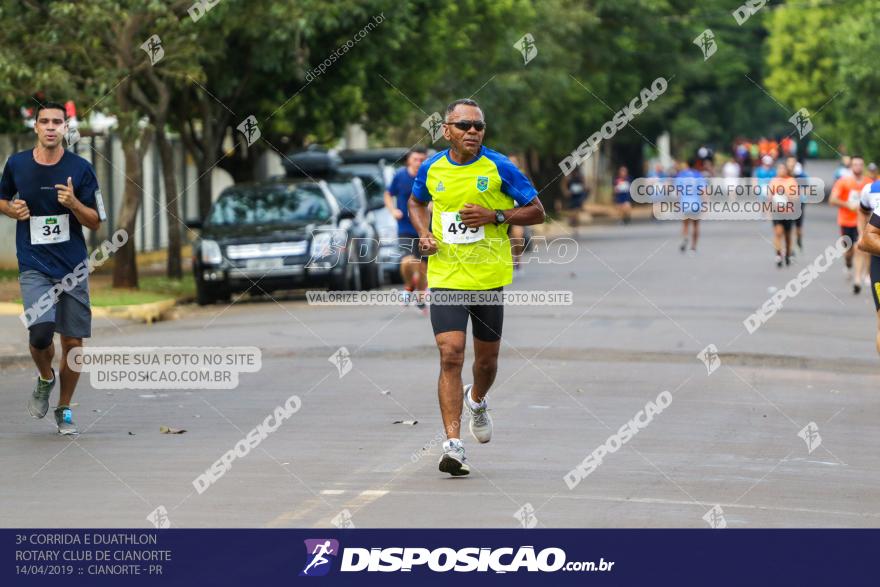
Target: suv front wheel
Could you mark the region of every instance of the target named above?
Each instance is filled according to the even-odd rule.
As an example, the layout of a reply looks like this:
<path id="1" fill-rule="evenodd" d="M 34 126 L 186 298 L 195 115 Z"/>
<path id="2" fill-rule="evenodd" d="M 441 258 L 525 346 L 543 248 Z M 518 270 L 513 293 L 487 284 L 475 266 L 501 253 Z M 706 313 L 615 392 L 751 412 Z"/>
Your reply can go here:
<path id="1" fill-rule="evenodd" d="M 220 286 L 214 286 L 209 288 L 203 281 L 196 281 L 196 303 L 201 306 L 213 304 L 219 302 L 229 303 L 231 299 L 230 292 Z"/>

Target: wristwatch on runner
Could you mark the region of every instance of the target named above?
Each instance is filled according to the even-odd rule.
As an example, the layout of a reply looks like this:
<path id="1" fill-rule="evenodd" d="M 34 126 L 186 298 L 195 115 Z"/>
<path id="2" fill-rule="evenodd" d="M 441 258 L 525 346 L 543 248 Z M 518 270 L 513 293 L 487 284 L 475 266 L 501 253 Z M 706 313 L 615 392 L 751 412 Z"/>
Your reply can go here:
<path id="1" fill-rule="evenodd" d="M 493 212 L 495 212 L 495 223 L 501 225 L 499 224 L 503 224 L 506 220 L 505 216 L 503 211 L 497 209 Z"/>

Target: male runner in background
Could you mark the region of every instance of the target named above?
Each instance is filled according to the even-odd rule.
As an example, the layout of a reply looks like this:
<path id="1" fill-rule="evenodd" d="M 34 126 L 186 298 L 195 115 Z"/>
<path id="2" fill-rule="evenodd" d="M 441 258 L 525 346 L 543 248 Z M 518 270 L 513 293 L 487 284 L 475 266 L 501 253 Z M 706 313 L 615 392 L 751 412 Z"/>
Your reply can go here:
<path id="1" fill-rule="evenodd" d="M 621 216 L 621 221 L 625 226 L 631 222 L 632 200 L 630 193 L 631 180 L 626 166 L 620 166 L 614 179 L 612 187 L 614 195 L 614 200 Z"/>
<path id="2" fill-rule="evenodd" d="M 28 327 L 30 352 L 39 372 L 27 411 L 35 418 L 43 418 L 49 410 L 49 400 L 56 378 L 52 363 L 55 354 L 54 333 L 59 333 L 62 353 L 60 364 L 60 398 L 53 415 L 60 434 L 78 434 L 70 406 L 80 373 L 69 368 L 67 358 L 69 351 L 82 346 L 82 339 L 91 336 L 91 313 L 87 278 L 77 279 L 74 287 L 60 294 L 56 302 L 38 316 L 37 308 L 45 305 L 38 302 L 88 257 L 82 227 L 97 230 L 104 216 L 95 172 L 88 161 L 64 149 L 62 141 L 66 130 L 66 113 L 63 105 L 47 101 L 37 109 L 35 121 L 36 147 L 13 155 L 7 160 L 0 182 L 0 212 L 16 220 L 16 245 L 21 293 Z"/>
<path id="3" fill-rule="evenodd" d="M 834 183 L 829 200 L 829 204 L 838 207 L 838 224 L 840 228 L 841 235 L 847 235 L 854 244 L 859 241 L 858 226 L 858 211 L 861 189 L 870 182 L 863 174 L 864 170 L 864 159 L 858 155 L 853 155 L 850 159 L 850 175 L 844 175 Z M 861 273 L 862 263 L 867 262 L 862 252 L 856 252 L 856 247 L 852 246 L 845 254 L 845 260 L 847 272 L 847 279 L 853 281 L 853 294 L 859 294 L 861 290 L 861 284 L 855 277 Z M 856 260 L 855 276 L 852 271 L 854 255 Z"/>
<path id="4" fill-rule="evenodd" d="M 398 227 L 398 246 L 402 253 L 400 269 L 404 287 L 407 292 L 422 292 L 426 289 L 427 275 L 427 260 L 418 253 L 418 236 L 409 218 L 409 213 L 407 203 L 412 191 L 412 185 L 419 168 L 427 156 L 427 150 L 421 147 L 415 147 L 407 153 L 405 166 L 396 172 L 385 194 L 385 206 L 397 221 Z M 422 307 L 422 301 L 417 303 Z"/>
<path id="5" fill-rule="evenodd" d="M 488 413 L 486 395 L 496 376 L 503 319 L 503 306 L 500 301 L 484 305 L 468 303 L 467 297 L 500 296 L 502 288 L 512 282 L 512 259 L 507 225 L 532 225 L 544 222 L 545 214 L 534 187 L 507 157 L 482 145 L 486 126 L 481 109 L 474 100 L 462 99 L 447 105 L 443 133 L 451 148 L 434 155 L 423 164 L 415 180 L 409 206 L 411 220 L 419 234 L 422 253 L 429 255 L 428 270 L 432 299 L 439 293 L 453 299 L 451 304 L 430 304 L 432 326 L 440 355 L 439 402 L 447 440 L 444 444 L 439 469 L 454 476 L 468 475 L 469 468 L 459 433 L 463 403 L 471 416 L 470 431 L 479 443 L 489 442 L 492 434 L 492 420 Z M 468 317 L 473 319 L 472 328 L 474 351 L 473 384 L 461 385 Z M 428 221 L 427 206 L 432 200 L 434 208 L 430 227 Z"/>
<path id="6" fill-rule="evenodd" d="M 757 188 L 760 199 L 763 201 L 767 201 L 766 192 L 770 182 L 770 181 L 776 174 L 773 168 L 773 158 L 768 155 L 763 155 L 761 159 L 761 165 L 754 170 L 754 176 L 756 180 Z"/>
<path id="7" fill-rule="evenodd" d="M 770 195 L 770 200 L 775 208 L 781 212 L 786 210 L 789 205 L 798 197 L 798 189 L 796 180 L 791 176 L 785 162 L 777 165 L 776 177 L 770 180 L 768 188 Z M 787 266 L 791 264 L 792 248 L 792 231 L 793 219 L 773 218 L 772 222 L 774 230 L 774 246 L 776 253 L 776 259 L 777 267 L 782 268 L 783 262 Z M 783 258 L 783 245 L 785 254 Z"/>
<path id="8" fill-rule="evenodd" d="M 800 186 L 804 186 L 808 177 L 804 172 L 802 164 L 793 155 L 786 158 L 785 164 L 789 174 L 796 182 Z M 803 253 L 803 224 L 806 205 L 806 195 L 801 195 L 800 215 L 794 221 L 796 236 L 796 242 L 798 254 Z"/>
<path id="9" fill-rule="evenodd" d="M 845 176 L 851 175 L 851 157 L 847 155 L 843 155 L 841 158 L 840 163 L 837 169 L 835 170 L 834 179 L 836 181 Z"/>
<path id="10" fill-rule="evenodd" d="M 674 180 L 682 212 L 685 217 L 682 222 L 682 242 L 679 249 L 683 253 L 687 252 L 691 256 L 695 256 L 699 237 L 699 224 L 703 197 L 702 192 L 708 183 L 701 173 L 693 168 L 696 162 L 693 157 L 681 163 L 681 168 Z M 690 242 L 690 249 L 688 248 L 689 242 L 689 227 L 691 227 Z"/>

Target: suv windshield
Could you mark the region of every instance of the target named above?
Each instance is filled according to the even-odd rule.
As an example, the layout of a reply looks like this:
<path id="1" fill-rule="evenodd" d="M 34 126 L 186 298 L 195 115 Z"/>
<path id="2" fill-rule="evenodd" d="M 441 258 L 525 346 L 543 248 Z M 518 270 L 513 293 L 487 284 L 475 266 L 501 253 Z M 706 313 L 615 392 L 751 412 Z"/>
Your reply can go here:
<path id="1" fill-rule="evenodd" d="M 366 193 L 369 207 L 372 208 L 379 207 L 384 205 L 384 194 L 385 190 L 384 183 L 380 175 L 370 176 L 362 176 L 361 177 Z"/>
<path id="2" fill-rule="evenodd" d="M 305 223 L 319 221 L 325 221 L 331 217 L 331 206 L 318 186 L 310 184 L 296 184 L 294 185 L 279 185 L 238 188 L 225 192 L 214 204 L 209 217 L 208 224 L 215 226 L 270 224 Z"/>
<path id="3" fill-rule="evenodd" d="M 361 179 L 364 187 L 369 208 L 373 209 L 384 206 L 384 200 L 385 184 L 381 168 L 376 164 L 346 164 L 341 166 L 342 170 L 355 175 Z"/>
<path id="4" fill-rule="evenodd" d="M 356 213 L 361 209 L 362 204 L 357 191 L 356 185 L 349 179 L 334 179 L 328 181 L 328 185 L 331 191 L 337 200 L 342 210 L 349 210 Z"/>

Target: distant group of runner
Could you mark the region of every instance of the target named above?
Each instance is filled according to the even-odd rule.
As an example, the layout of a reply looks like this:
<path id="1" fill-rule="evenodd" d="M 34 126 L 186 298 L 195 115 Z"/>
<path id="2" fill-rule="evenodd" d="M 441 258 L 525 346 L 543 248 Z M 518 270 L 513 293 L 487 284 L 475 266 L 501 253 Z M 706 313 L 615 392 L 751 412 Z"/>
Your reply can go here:
<path id="1" fill-rule="evenodd" d="M 646 178 L 668 181 L 681 188 L 677 192 L 681 209 L 685 216 L 682 224 L 680 252 L 696 255 L 703 198 L 696 187 L 711 181 L 732 184 L 746 180 L 761 200 L 776 204 L 776 198 L 801 202 L 795 218 L 772 217 L 775 264 L 780 268 L 791 265 L 793 256 L 803 253 L 806 198 L 799 186 L 805 184 L 809 178 L 798 156 L 798 142 L 787 137 L 780 140 L 736 141 L 718 173 L 713 149 L 703 146 L 687 161 L 676 162 L 668 167 L 656 162 L 651 165 Z M 877 349 L 880 353 L 880 174 L 875 163 L 867 163 L 862 155 L 841 156 L 827 203 L 836 208 L 839 235 L 848 239 L 848 247 L 844 256 L 846 279 L 854 295 L 859 295 L 864 287 L 870 289 L 878 319 Z M 613 199 L 618 208 L 622 225 L 629 223 L 632 207 L 631 187 L 632 183 L 627 167 L 619 166 L 612 180 Z M 807 152 L 816 151 L 812 140 L 807 146 Z"/>

